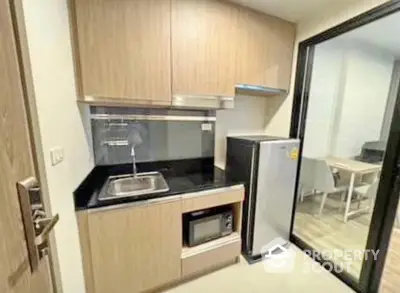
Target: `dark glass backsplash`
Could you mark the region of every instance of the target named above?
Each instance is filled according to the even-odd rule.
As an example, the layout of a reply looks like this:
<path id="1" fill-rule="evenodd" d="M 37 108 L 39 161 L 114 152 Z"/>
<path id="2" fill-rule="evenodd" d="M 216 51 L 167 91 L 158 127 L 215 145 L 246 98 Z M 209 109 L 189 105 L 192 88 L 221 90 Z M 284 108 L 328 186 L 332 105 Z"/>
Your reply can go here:
<path id="1" fill-rule="evenodd" d="M 97 107 L 91 107 L 91 117 L 94 153 L 96 165 L 112 165 L 132 162 L 131 149 L 133 144 L 137 162 L 144 162 L 213 157 L 214 153 L 215 111 L 198 111 L 178 110 L 123 108 Z"/>

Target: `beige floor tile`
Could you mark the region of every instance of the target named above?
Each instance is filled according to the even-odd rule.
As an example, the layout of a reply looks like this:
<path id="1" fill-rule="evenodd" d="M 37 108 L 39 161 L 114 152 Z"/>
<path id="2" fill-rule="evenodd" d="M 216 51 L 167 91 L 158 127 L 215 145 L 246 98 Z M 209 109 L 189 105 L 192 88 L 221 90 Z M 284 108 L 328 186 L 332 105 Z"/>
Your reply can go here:
<path id="1" fill-rule="evenodd" d="M 293 245 L 293 269 L 289 272 L 274 273 L 268 272 L 264 269 L 264 263 L 260 262 L 249 266 L 243 259 L 239 264 L 230 266 L 181 285 L 169 290 L 164 293 L 198 293 L 202 292 L 213 293 L 218 292 L 241 293 L 292 293 L 304 292 L 315 293 L 320 293 L 324 292 L 335 293 L 352 293 L 354 292 L 343 283 L 331 274 L 321 268 L 300 250 Z"/>

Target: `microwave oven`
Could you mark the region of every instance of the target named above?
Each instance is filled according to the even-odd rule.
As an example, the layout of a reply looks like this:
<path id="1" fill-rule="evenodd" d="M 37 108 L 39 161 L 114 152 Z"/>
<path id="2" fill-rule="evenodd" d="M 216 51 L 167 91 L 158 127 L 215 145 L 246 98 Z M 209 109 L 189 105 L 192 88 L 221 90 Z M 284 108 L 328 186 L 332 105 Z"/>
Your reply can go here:
<path id="1" fill-rule="evenodd" d="M 233 214 L 231 208 L 216 208 L 214 209 L 203 210 L 189 213 L 183 215 L 184 239 L 187 246 L 191 247 L 222 237 L 232 234 L 233 228 Z"/>

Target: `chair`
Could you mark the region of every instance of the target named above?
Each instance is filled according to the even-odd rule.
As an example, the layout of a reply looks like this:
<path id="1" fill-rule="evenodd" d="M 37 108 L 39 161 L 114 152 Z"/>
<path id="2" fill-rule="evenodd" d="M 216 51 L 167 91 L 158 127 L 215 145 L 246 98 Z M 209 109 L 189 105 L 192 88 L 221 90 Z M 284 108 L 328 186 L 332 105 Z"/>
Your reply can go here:
<path id="1" fill-rule="evenodd" d="M 361 204 L 361 200 L 363 197 L 369 199 L 369 202 L 370 212 L 372 212 L 374 205 L 374 200 L 376 196 L 379 184 L 379 177 L 377 176 L 373 181 L 371 184 L 367 184 L 360 186 L 354 188 L 354 193 L 356 193 L 358 201 L 358 208 L 359 210 Z"/>
<path id="2" fill-rule="evenodd" d="M 308 158 L 303 156 L 301 160 L 301 166 L 299 183 L 300 191 L 299 202 L 303 202 L 306 191 L 311 191 L 314 193 L 315 188 L 314 185 L 315 178 L 314 177 L 315 163 L 316 159 Z"/>
<path id="3" fill-rule="evenodd" d="M 328 195 L 331 194 L 342 192 L 342 199 L 344 193 L 348 190 L 348 186 L 345 185 L 341 186 L 336 186 L 334 176 L 331 169 L 325 160 L 316 160 L 314 164 L 315 164 L 315 170 L 314 177 L 315 179 L 314 188 L 319 191 L 323 193 L 319 211 L 319 216 L 321 216 L 327 199 Z"/>

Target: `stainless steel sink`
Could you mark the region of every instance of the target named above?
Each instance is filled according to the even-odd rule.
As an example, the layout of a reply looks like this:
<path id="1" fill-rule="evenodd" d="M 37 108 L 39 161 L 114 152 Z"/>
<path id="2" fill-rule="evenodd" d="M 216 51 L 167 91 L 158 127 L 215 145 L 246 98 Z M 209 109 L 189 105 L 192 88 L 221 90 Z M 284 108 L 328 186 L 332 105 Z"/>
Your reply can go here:
<path id="1" fill-rule="evenodd" d="M 99 200 L 106 200 L 119 198 L 134 197 L 139 197 L 145 195 L 165 192 L 169 190 L 169 188 L 162 174 L 158 172 L 151 172 L 149 173 L 140 173 L 135 176 L 131 174 L 128 175 L 114 176 L 109 177 L 104 186 L 102 191 L 99 196 Z"/>

